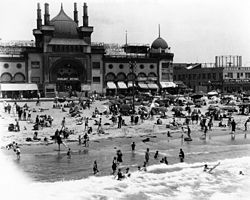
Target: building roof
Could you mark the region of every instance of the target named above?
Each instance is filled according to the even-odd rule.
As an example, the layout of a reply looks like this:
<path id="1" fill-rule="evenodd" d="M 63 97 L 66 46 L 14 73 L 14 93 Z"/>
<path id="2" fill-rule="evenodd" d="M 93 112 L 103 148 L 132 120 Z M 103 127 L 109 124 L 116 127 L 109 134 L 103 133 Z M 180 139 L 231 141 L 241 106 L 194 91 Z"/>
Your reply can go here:
<path id="1" fill-rule="evenodd" d="M 85 41 L 80 39 L 64 38 L 52 38 L 49 43 L 49 45 L 77 45 L 84 46 L 88 46 L 88 45 Z"/>
<path id="2" fill-rule="evenodd" d="M 163 38 L 159 37 L 155 40 L 154 40 L 151 46 L 151 48 L 157 49 L 161 48 L 162 49 L 167 49 L 168 48 L 168 44 L 167 43 Z"/>
<path id="3" fill-rule="evenodd" d="M 61 7 L 59 14 L 50 21 L 50 25 L 53 25 L 55 28 L 54 35 L 55 37 L 64 38 L 78 38 L 78 34 L 77 30 L 78 26 L 76 22 L 73 20 L 64 12 L 63 7 Z"/>

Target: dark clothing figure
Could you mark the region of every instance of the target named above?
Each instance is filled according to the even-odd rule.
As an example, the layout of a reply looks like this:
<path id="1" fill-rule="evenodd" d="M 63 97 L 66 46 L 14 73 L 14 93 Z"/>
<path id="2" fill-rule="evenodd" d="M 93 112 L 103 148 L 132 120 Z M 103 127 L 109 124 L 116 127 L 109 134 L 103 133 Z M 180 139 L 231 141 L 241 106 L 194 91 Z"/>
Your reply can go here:
<path id="1" fill-rule="evenodd" d="M 112 174 L 115 174 L 117 167 L 117 161 L 115 156 L 112 163 Z"/>
<path id="2" fill-rule="evenodd" d="M 135 146 L 136 146 L 134 141 L 131 145 L 131 148 L 133 152 L 135 150 Z"/>
<path id="3" fill-rule="evenodd" d="M 118 176 L 117 180 L 121 180 L 126 177 L 122 174 L 121 169 L 118 169 L 117 178 Z"/>
<path id="4" fill-rule="evenodd" d="M 158 157 L 159 152 L 157 151 L 156 150 L 154 157 L 154 159 L 157 159 Z"/>
<path id="5" fill-rule="evenodd" d="M 122 157 L 123 156 L 121 150 L 118 150 L 117 153 L 117 162 L 119 162 L 119 163 L 123 162 Z"/>
<path id="6" fill-rule="evenodd" d="M 93 171 L 94 175 L 98 173 L 99 171 L 97 166 L 97 162 L 95 160 L 93 166 Z"/>
<path id="7" fill-rule="evenodd" d="M 180 148 L 179 156 L 180 162 L 184 162 L 185 155 L 184 154 L 183 150 L 181 149 Z"/>
<path id="8" fill-rule="evenodd" d="M 122 124 L 122 120 L 123 120 L 121 115 L 119 115 L 118 120 L 118 128 L 121 128 Z"/>
<path id="9" fill-rule="evenodd" d="M 148 163 L 149 159 L 149 148 L 147 148 L 147 151 L 145 153 L 145 162 Z"/>
<path id="10" fill-rule="evenodd" d="M 168 165 L 167 157 L 165 156 L 166 157 L 162 158 L 163 159 L 159 162 L 164 163 L 167 165 Z"/>
<path id="11" fill-rule="evenodd" d="M 190 139 L 191 137 L 191 130 L 189 126 L 187 128 L 187 134 Z"/>
<path id="12" fill-rule="evenodd" d="M 233 120 L 231 123 L 232 132 L 235 132 L 236 128 L 236 122 Z"/>

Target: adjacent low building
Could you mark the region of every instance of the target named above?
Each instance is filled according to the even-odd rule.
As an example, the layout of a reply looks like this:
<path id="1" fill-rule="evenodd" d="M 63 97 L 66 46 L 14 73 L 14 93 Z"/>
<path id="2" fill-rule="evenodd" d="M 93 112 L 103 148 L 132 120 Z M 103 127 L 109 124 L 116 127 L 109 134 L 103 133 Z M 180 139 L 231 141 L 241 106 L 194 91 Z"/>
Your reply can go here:
<path id="1" fill-rule="evenodd" d="M 215 63 L 173 63 L 174 73 L 174 81 L 182 81 L 190 88 L 197 92 L 199 91 L 203 91 L 205 92 L 213 90 L 218 90 L 229 93 L 233 92 L 248 91 L 250 90 L 250 67 L 242 67 L 242 56 L 215 56 Z"/>

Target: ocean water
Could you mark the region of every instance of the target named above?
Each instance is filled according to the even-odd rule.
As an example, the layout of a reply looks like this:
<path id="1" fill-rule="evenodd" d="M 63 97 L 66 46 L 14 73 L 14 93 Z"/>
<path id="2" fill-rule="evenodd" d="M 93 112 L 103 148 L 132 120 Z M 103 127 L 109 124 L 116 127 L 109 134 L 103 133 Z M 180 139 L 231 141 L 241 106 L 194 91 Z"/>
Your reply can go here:
<path id="1" fill-rule="evenodd" d="M 84 179 L 52 182 L 35 182 L 24 176 L 24 174 L 18 172 L 15 166 L 11 166 L 1 170 L 1 197 L 6 197 L 3 199 L 58 199 L 62 200 L 99 199 L 150 199 L 154 200 L 163 199 L 188 199 L 192 200 L 209 199 L 213 200 L 222 199 L 234 200 L 237 199 L 249 199 L 250 191 L 250 157 L 243 157 L 239 158 L 219 160 L 220 164 L 211 174 L 202 171 L 204 163 L 191 163 L 193 164 L 181 163 L 170 165 L 160 164 L 149 166 L 146 172 L 139 171 L 132 172 L 131 177 L 118 182 L 113 176 L 102 176 L 98 177 L 92 176 Z M 218 161 L 206 164 L 210 165 L 215 165 Z M 238 171 L 242 171 L 245 175 L 240 175 Z"/>

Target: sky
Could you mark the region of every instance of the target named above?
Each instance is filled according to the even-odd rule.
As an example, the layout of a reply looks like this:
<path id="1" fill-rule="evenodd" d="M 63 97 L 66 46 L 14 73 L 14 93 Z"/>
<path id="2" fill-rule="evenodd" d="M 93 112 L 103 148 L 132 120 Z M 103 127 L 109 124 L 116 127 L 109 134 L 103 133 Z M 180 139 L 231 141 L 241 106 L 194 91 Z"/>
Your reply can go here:
<path id="1" fill-rule="evenodd" d="M 39 0 L 0 0 L 0 38 L 3 40 L 35 40 L 31 32 L 36 26 L 36 11 L 38 1 L 41 5 L 42 11 L 42 18 L 44 14 L 44 3 L 49 2 L 50 20 L 59 13 L 61 2 L 67 15 L 73 18 L 73 11 L 74 1 L 78 5 L 79 24 L 82 25 L 83 3 L 86 2 L 88 6 L 89 25 L 94 27 L 94 31 L 92 35 L 92 42 L 99 42 L 124 44 L 126 30 L 128 35 L 128 43 L 151 44 L 158 36 L 158 24 L 160 24 L 160 35 L 168 44 L 171 48 L 171 52 L 174 53 L 174 62 L 214 62 L 217 55 L 242 55 L 243 65 L 250 66 L 250 0 L 81 0 Z"/>

